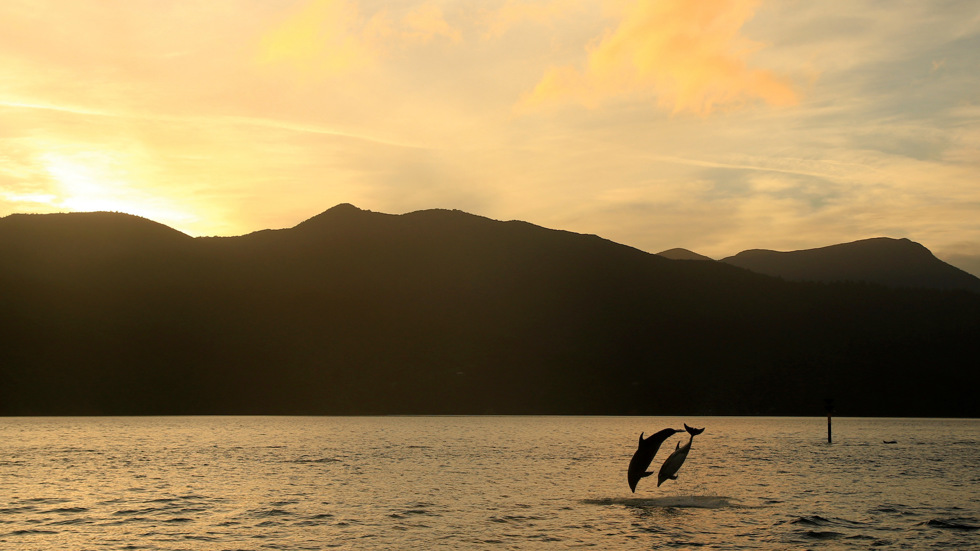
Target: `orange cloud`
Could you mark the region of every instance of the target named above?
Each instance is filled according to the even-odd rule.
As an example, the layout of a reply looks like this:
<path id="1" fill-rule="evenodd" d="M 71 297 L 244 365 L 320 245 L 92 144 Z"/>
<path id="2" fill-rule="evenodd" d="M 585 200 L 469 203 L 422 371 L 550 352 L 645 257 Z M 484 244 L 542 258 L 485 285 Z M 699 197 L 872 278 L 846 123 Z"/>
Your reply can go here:
<path id="1" fill-rule="evenodd" d="M 521 111 L 556 103 L 576 103 L 592 108 L 613 98 L 654 95 L 661 107 L 677 112 L 686 111 L 706 115 L 719 108 L 736 107 L 750 100 L 761 100 L 771 105 L 782 106 L 795 104 L 799 99 L 789 80 L 766 70 L 749 68 L 745 59 L 763 46 L 739 35 L 741 27 L 754 15 L 759 0 L 703 0 L 696 2 L 684 0 L 639 0 L 623 7 L 618 28 L 589 48 L 586 66 L 582 69 L 567 66 L 551 68 L 518 106 Z"/>

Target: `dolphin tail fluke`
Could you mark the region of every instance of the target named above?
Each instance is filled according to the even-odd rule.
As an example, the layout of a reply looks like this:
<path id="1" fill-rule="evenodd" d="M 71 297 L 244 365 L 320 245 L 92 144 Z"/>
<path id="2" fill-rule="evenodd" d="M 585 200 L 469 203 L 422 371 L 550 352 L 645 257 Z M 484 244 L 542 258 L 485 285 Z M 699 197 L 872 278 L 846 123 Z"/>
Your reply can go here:
<path id="1" fill-rule="evenodd" d="M 705 429 L 703 428 L 699 429 L 691 427 L 685 424 L 684 423 L 685 430 L 692 436 L 701 434 Z"/>

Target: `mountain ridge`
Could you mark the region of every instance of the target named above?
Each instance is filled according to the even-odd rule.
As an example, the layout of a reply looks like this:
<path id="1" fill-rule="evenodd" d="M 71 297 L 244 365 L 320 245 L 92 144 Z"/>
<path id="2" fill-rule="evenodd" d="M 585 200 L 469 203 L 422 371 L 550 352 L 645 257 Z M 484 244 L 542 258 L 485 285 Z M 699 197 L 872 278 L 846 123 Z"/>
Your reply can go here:
<path id="1" fill-rule="evenodd" d="M 842 415 L 978 416 L 971 391 L 980 382 L 972 361 L 980 352 L 980 297 L 972 293 L 848 283 L 801 283 L 759 274 L 721 262 L 678 262 L 593 236 L 442 210 L 388 216 L 347 205 L 283 230 L 267 230 L 234 237 L 183 238 L 130 218 L 153 237 L 121 247 L 92 248 L 90 240 L 61 235 L 65 247 L 39 247 L 26 236 L 13 240 L 5 217 L 0 224 L 0 415 L 148 414 L 297 414 L 486 413 L 561 414 L 820 414 L 826 397 L 833 397 Z M 917 376 L 927 364 L 931 377 Z"/>
<path id="2" fill-rule="evenodd" d="M 905 238 L 878 237 L 811 249 L 783 252 L 760 249 L 747 250 L 719 261 L 764 274 L 796 281 L 834 282 L 839 281 L 862 281 L 882 284 L 891 287 L 921 287 L 943 289 L 963 289 L 980 293 L 980 279 L 938 259 L 924 246 Z"/>
<path id="3" fill-rule="evenodd" d="M 674 260 L 689 260 L 710 261 L 714 261 L 714 259 L 683 248 L 673 248 L 656 253 L 660 256 Z"/>
<path id="4" fill-rule="evenodd" d="M 980 292 L 980 279 L 935 257 L 927 248 L 906 238 L 876 237 L 803 250 L 781 251 L 762 249 L 748 249 L 717 261 L 762 274 L 798 281 L 834 282 L 839 281 L 861 281 L 896 286 L 961 289 Z M 174 243 L 180 240 L 222 240 L 240 237 L 265 238 L 285 232 L 300 232 L 314 234 L 347 224 L 358 223 L 363 229 L 369 223 L 389 223 L 398 219 L 422 219 L 437 217 L 455 217 L 471 225 L 475 222 L 521 225 L 599 239 L 623 247 L 634 248 L 595 236 L 545 228 L 522 221 L 499 221 L 453 209 L 428 209 L 396 215 L 361 209 L 349 203 L 341 203 L 303 221 L 290 228 L 257 230 L 241 236 L 195 238 L 147 218 L 118 212 L 94 212 L 39 214 L 11 214 L 0 218 L 0 229 L 11 235 L 44 225 L 44 238 L 49 240 L 58 235 L 71 240 L 73 246 L 77 246 L 79 239 L 100 241 L 107 246 L 106 238 L 110 236 L 117 241 L 111 246 L 134 246 L 135 240 L 166 239 Z M 714 260 L 687 249 L 673 248 L 655 254 L 673 260 Z M 874 268 L 856 266 L 862 255 L 869 256 L 879 264 Z M 898 276 L 889 273 L 917 264 L 918 273 Z M 939 282 L 931 281 L 922 272 L 925 263 L 931 263 L 932 276 L 938 274 Z M 81 235 L 77 234 L 82 227 L 88 229 Z M 819 265 L 830 262 L 831 267 Z"/>

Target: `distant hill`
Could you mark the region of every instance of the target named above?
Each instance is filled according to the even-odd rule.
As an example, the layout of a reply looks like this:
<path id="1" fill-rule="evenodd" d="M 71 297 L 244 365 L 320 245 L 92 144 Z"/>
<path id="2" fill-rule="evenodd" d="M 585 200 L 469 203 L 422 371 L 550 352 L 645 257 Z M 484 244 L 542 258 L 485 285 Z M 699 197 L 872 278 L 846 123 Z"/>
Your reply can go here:
<path id="1" fill-rule="evenodd" d="M 162 244 L 169 246 L 189 243 L 192 238 L 178 231 L 153 221 L 129 214 L 96 212 L 88 213 L 32 214 L 14 214 L 0 218 L 0 247 L 25 249 L 38 248 L 49 249 L 53 247 L 60 254 L 70 251 L 82 252 L 105 251 Z"/>
<path id="2" fill-rule="evenodd" d="M 0 415 L 153 414 L 677 414 L 821 415 L 825 398 L 834 398 L 839 415 L 979 416 L 980 408 L 973 396 L 980 378 L 974 366 L 980 351 L 980 295 L 963 291 L 891 288 L 860 283 L 817 284 L 786 281 L 720 262 L 678 262 L 593 236 L 542 228 L 522 221 L 501 222 L 457 211 L 431 210 L 391 216 L 341 204 L 294 227 L 231 237 L 192 238 L 147 219 L 113 213 L 14 215 L 0 219 Z"/>
<path id="3" fill-rule="evenodd" d="M 674 260 L 699 260 L 714 261 L 710 258 L 683 248 L 674 248 L 656 253 L 660 256 Z"/>
<path id="4" fill-rule="evenodd" d="M 980 293 L 980 279 L 938 259 L 924 246 L 906 239 L 893 239 L 881 237 L 814 249 L 786 252 L 779 252 L 767 250 L 748 250 L 720 261 L 759 273 L 796 281 L 836 282 L 840 281 L 871 282 L 893 287 L 949 289 L 962 289 Z"/>

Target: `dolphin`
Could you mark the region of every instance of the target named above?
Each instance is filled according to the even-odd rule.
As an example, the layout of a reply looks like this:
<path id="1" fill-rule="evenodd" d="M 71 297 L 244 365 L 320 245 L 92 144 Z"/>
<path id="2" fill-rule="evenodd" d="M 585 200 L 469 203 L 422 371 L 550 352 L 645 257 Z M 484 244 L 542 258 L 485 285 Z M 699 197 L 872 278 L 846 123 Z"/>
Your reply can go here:
<path id="1" fill-rule="evenodd" d="M 663 442 L 672 435 L 678 432 L 683 432 L 679 429 L 668 428 L 660 431 L 644 439 L 642 431 L 639 438 L 638 447 L 630 462 L 628 470 L 628 481 L 631 491 L 635 493 L 635 489 L 638 482 L 641 478 L 652 475 L 653 471 L 646 471 Z"/>
<path id="2" fill-rule="evenodd" d="M 677 472 L 686 459 L 692 445 L 694 436 L 700 434 L 705 430 L 704 428 L 698 429 L 690 427 L 684 423 L 685 430 L 690 434 L 689 442 L 682 446 L 678 443 L 674 451 L 664 462 L 658 474 L 658 488 L 666 479 L 677 480 Z"/>

